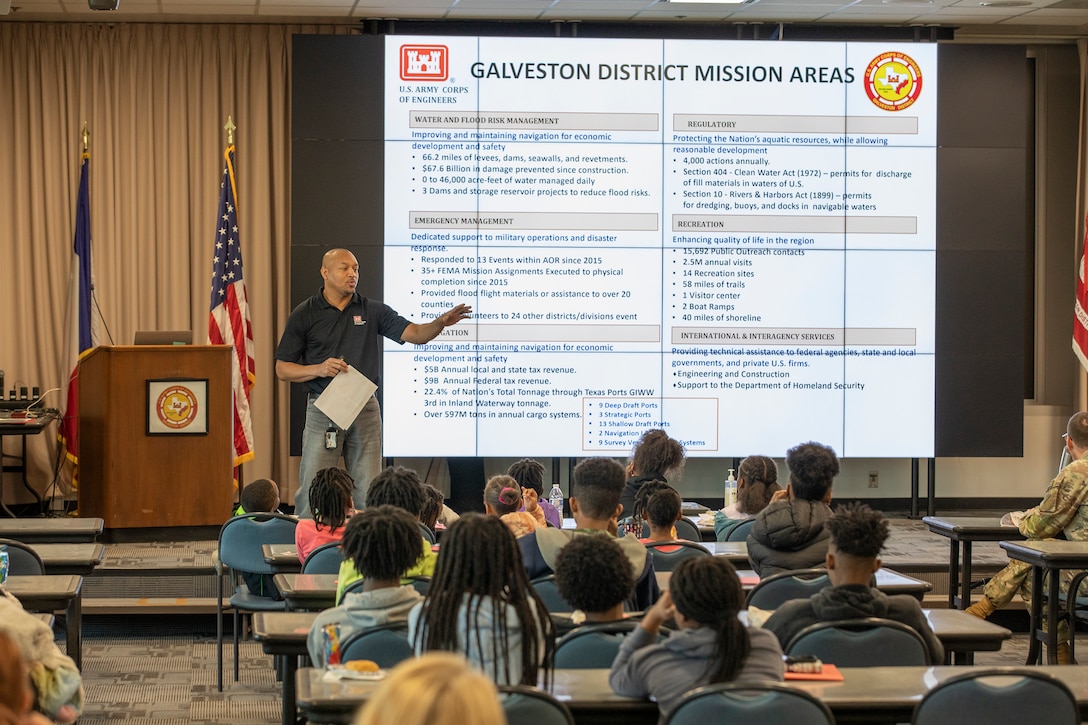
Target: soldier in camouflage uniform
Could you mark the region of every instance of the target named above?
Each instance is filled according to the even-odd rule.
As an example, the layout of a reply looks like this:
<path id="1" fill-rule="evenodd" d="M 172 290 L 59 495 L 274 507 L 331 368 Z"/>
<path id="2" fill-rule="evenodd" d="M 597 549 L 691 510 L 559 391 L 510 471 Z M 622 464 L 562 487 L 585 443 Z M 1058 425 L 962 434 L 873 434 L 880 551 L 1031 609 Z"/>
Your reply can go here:
<path id="1" fill-rule="evenodd" d="M 1068 421 L 1065 439 L 1072 460 L 1049 485 L 1041 503 L 1027 512 L 1019 524 L 1019 530 L 1029 540 L 1054 538 L 1062 533 L 1067 540 L 1088 541 L 1088 412 L 1079 412 Z M 1030 604 L 1032 565 L 1014 560 L 985 585 L 983 598 L 968 608 L 967 612 L 984 619 L 1000 607 L 1010 602 L 1017 592 Z M 1059 641 L 1058 658 L 1060 663 L 1069 663 L 1069 624 L 1064 620 L 1059 623 L 1058 636 Z M 1062 590 L 1066 591 L 1075 571 L 1062 570 Z"/>

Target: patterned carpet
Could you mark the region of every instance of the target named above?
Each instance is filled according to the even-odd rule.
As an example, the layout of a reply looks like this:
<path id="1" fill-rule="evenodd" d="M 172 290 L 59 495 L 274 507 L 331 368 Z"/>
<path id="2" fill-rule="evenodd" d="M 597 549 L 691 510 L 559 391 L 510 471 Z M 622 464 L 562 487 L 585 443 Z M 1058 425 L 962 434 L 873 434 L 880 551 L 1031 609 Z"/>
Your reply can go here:
<path id="1" fill-rule="evenodd" d="M 224 650 L 224 693 L 216 692 L 216 643 L 213 617 L 180 617 L 166 625 L 117 617 L 92 618 L 85 631 L 83 675 L 87 701 L 80 725 L 101 725 L 122 720 L 132 724 L 179 725 L 184 723 L 227 724 L 275 723 L 280 721 L 280 684 L 276 682 L 271 656 L 264 655 L 257 643 L 242 642 L 240 682 L 234 684 L 232 670 L 233 654 L 228 632 Z"/>

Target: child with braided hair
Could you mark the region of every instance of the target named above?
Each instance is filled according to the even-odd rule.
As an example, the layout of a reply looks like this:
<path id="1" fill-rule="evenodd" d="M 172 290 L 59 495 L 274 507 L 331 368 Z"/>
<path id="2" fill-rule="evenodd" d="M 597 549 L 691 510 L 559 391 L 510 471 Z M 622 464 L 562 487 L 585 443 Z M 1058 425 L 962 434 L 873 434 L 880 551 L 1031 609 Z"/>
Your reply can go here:
<path id="1" fill-rule="evenodd" d="M 737 501 L 714 513 L 714 529 L 717 541 L 726 541 L 732 529 L 756 515 L 770 503 L 775 492 L 782 490 L 777 481 L 778 472 L 776 465 L 770 457 L 759 455 L 753 455 L 744 459 L 738 468 L 737 475 Z"/>
<path id="2" fill-rule="evenodd" d="M 295 538 L 297 551 L 300 562 L 304 562 L 311 552 L 324 544 L 338 542 L 343 538 L 345 522 L 355 513 L 352 497 L 354 481 L 345 470 L 337 468 L 328 468 L 318 471 L 309 487 L 308 496 L 312 519 L 300 519 L 295 530 Z"/>
<path id="3" fill-rule="evenodd" d="M 682 515 L 682 502 L 679 493 L 672 487 L 662 481 L 651 481 L 643 484 L 636 496 L 634 507 L 634 518 L 641 530 L 641 522 L 645 521 L 649 528 L 650 536 L 638 539 L 643 543 L 673 541 L 677 539 L 675 525 Z"/>
<path id="4" fill-rule="evenodd" d="M 360 591 L 345 594 L 341 605 L 321 612 L 312 624 L 308 638 L 308 650 L 315 666 L 326 666 L 324 628 L 330 624 L 338 624 L 341 642 L 355 631 L 377 626 L 406 621 L 409 611 L 423 598 L 411 584 L 402 584 L 401 576 L 418 561 L 420 532 L 416 520 L 404 510 L 390 505 L 369 506 L 351 518 L 345 528 L 342 546 L 345 558 L 365 579 Z"/>
<path id="5" fill-rule="evenodd" d="M 554 657 L 554 628 L 546 607 L 534 590 L 525 572 L 514 536 L 499 518 L 469 512 L 452 524 L 444 536 L 428 596 L 409 613 L 409 638 L 418 654 L 431 650 L 458 651 L 498 685 L 516 684 L 537 685 L 541 671 L 549 679 Z"/>
<path id="6" fill-rule="evenodd" d="M 764 630 L 746 627 L 737 617 L 745 599 L 734 567 L 725 558 L 707 556 L 687 559 L 679 564 L 670 578 L 669 589 L 646 614 L 639 626 L 626 637 L 612 665 L 609 677 L 610 686 L 617 694 L 635 697 L 654 696 L 663 715 L 675 707 L 685 692 L 702 685 L 723 682 L 782 681 L 785 672 L 781 649 L 777 638 Z M 679 629 L 662 642 L 657 644 L 662 623 L 673 618 Z"/>
<path id="7" fill-rule="evenodd" d="M 382 470 L 373 480 L 367 490 L 367 506 L 391 505 L 405 510 L 421 524 L 420 516 L 425 504 L 425 494 L 421 480 L 415 471 L 401 466 L 391 467 Z M 402 575 L 406 578 L 421 576 L 429 576 L 433 574 L 437 556 L 433 550 L 429 539 L 424 537 L 420 530 L 419 541 L 420 553 L 415 564 Z M 345 558 L 338 572 L 336 602 L 340 603 L 348 586 L 362 578 L 362 574 L 357 571 L 351 559 Z"/>
<path id="8" fill-rule="evenodd" d="M 497 475 L 488 480 L 483 493 L 485 511 L 487 515 L 499 517 L 510 529 L 516 538 L 523 536 L 542 526 L 533 515 L 521 509 L 523 504 L 522 489 L 512 477 L 505 475 Z"/>

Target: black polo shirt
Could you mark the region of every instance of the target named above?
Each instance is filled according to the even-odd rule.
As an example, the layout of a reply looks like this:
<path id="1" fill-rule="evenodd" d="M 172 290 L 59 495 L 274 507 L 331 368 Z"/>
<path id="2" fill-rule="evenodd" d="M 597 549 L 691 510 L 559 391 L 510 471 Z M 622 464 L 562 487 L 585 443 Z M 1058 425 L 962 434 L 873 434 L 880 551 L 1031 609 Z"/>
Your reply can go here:
<path id="1" fill-rule="evenodd" d="M 410 322 L 384 303 L 355 294 L 342 312 L 324 298 L 322 289 L 297 306 L 290 315 L 275 354 L 276 360 L 309 365 L 321 363 L 331 357 L 341 357 L 376 384 L 381 386 L 381 348 L 379 334 L 403 345 L 401 336 Z M 319 377 L 305 383 L 311 392 L 321 393 L 332 380 L 328 377 Z"/>

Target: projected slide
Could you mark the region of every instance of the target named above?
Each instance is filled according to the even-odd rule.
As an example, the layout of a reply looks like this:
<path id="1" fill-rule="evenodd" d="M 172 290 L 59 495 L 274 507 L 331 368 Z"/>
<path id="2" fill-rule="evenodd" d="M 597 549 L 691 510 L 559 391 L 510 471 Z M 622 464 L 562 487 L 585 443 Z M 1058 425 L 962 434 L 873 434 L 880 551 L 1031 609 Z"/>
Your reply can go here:
<path id="1" fill-rule="evenodd" d="M 694 456 L 778 455 L 801 440 L 821 440 L 844 456 L 932 456 L 934 443 L 934 354 L 936 46 L 915 44 L 746 42 L 394 36 L 385 40 L 385 301 L 412 320 L 427 321 L 461 301 L 475 307 L 475 319 L 448 329 L 427 347 L 386 344 L 384 364 L 385 455 L 624 456 L 647 427 L 663 427 Z"/>

